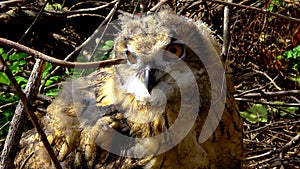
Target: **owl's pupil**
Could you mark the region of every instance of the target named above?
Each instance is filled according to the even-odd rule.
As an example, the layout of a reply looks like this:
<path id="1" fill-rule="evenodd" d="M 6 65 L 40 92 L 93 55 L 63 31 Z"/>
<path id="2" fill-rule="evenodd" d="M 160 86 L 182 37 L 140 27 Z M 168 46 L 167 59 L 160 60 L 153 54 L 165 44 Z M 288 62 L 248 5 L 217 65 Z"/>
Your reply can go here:
<path id="1" fill-rule="evenodd" d="M 176 54 L 177 53 L 177 49 L 175 47 L 171 47 L 169 50 L 171 53 Z"/>

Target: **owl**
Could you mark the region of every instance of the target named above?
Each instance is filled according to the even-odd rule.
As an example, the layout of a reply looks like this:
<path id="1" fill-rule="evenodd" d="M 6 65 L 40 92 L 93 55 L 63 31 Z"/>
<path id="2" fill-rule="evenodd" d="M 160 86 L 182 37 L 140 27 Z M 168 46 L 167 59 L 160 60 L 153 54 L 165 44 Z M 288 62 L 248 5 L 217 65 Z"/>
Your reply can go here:
<path id="1" fill-rule="evenodd" d="M 236 102 L 231 94 L 233 87 L 225 73 L 220 57 L 220 45 L 214 37 L 211 30 L 203 23 L 193 21 L 182 16 L 178 16 L 167 10 L 163 10 L 156 13 L 138 17 L 121 16 L 119 20 L 121 29 L 114 41 L 113 58 L 124 58 L 124 63 L 107 68 L 102 68 L 87 76 L 63 84 L 64 89 L 47 109 L 47 114 L 39 120 L 60 163 L 63 168 L 153 168 L 169 169 L 184 168 L 219 169 L 240 168 L 243 160 L 242 145 L 242 122 L 239 116 Z M 54 168 L 52 161 L 34 129 L 23 134 L 19 146 L 19 150 L 14 162 L 15 168 Z"/>

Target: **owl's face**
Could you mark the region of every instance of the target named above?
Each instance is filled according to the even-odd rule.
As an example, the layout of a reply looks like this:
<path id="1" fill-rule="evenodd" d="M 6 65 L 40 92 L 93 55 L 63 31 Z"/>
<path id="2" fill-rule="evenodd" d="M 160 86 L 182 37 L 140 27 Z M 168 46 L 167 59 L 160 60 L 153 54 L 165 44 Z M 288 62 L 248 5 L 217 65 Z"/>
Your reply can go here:
<path id="1" fill-rule="evenodd" d="M 122 33 L 117 37 L 114 49 L 116 58 L 126 58 L 126 64 L 116 66 L 117 77 L 121 84 L 122 88 L 125 92 L 133 95 L 137 100 L 149 102 L 154 102 L 163 96 L 158 94 L 156 89 L 163 91 L 164 97 L 168 99 L 179 95 L 179 88 L 187 88 L 194 83 L 197 83 L 193 76 L 195 67 L 192 64 L 199 61 L 199 59 L 196 55 L 182 40 L 177 38 L 176 34 L 179 28 L 173 25 L 172 22 L 161 22 L 161 16 L 154 15 L 129 21 L 124 23 L 122 29 Z M 182 82 L 180 87 L 177 82 Z"/>
<path id="2" fill-rule="evenodd" d="M 147 100 L 151 99 L 151 92 L 159 86 L 164 88 L 165 94 L 170 90 L 169 92 L 175 92 L 170 88 L 176 88 L 175 80 L 170 75 L 172 72 L 180 70 L 175 66 L 179 66 L 183 59 L 186 55 L 185 45 L 178 41 L 164 34 L 137 34 L 132 37 L 126 37 L 121 41 L 116 44 L 116 56 L 126 58 L 126 64 L 118 66 L 116 69 L 118 73 L 120 79 L 126 92 L 134 95 L 136 99 L 141 100 Z M 175 86 L 170 86 L 171 84 Z M 164 84 L 168 83 L 168 85 Z M 179 72 L 175 73 L 178 74 Z"/>

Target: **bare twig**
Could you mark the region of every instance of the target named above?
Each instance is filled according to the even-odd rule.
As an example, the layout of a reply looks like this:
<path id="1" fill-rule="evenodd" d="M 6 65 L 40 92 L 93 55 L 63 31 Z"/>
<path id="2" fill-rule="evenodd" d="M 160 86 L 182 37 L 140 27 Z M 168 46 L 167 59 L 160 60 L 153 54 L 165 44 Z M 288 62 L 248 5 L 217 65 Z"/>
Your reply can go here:
<path id="1" fill-rule="evenodd" d="M 1 130 L 9 124 L 10 124 L 10 121 L 8 121 L 0 127 L 0 131 Z"/>
<path id="2" fill-rule="evenodd" d="M 275 151 L 281 152 L 279 151 L 283 151 L 290 148 L 295 145 L 299 145 L 298 144 L 300 140 L 300 134 L 297 134 L 296 136 L 291 139 L 291 141 L 290 141 L 286 144 L 280 148 Z"/>
<path id="3" fill-rule="evenodd" d="M 266 105 L 275 106 L 290 107 L 299 107 L 300 105 L 300 103 L 285 103 L 279 104 L 281 103 L 268 102 L 258 101 L 250 99 L 240 98 L 234 98 L 238 101 L 243 101 L 255 103 L 258 103 Z"/>
<path id="4" fill-rule="evenodd" d="M 257 8 L 244 5 L 234 3 L 218 0 L 206 0 L 208 1 L 217 3 L 222 4 L 228 6 L 229 6 L 245 9 L 256 11 L 264 14 L 267 14 L 278 17 L 279 18 L 285 19 L 290 21 L 300 23 L 300 19 L 295 18 L 283 15 L 276 13 L 270 12 L 269 10 L 261 9 Z"/>
<path id="5" fill-rule="evenodd" d="M 265 76 L 266 78 L 270 80 L 270 82 L 274 85 L 277 90 L 282 90 L 275 82 L 267 73 L 257 70 L 253 69 L 253 71 L 254 71 Z"/>
<path id="6" fill-rule="evenodd" d="M 257 132 L 264 132 L 265 130 L 269 130 L 275 127 L 282 126 L 288 126 L 292 125 L 297 124 L 299 123 L 300 125 L 300 120 L 296 121 L 282 121 L 276 122 L 269 124 L 264 125 L 266 126 L 259 127 L 249 131 L 245 131 L 244 134 L 247 134 Z"/>
<path id="7" fill-rule="evenodd" d="M 2 38 L 0 38 L 0 44 L 17 49 L 35 57 L 46 61 L 54 64 L 66 67 L 72 68 L 76 67 L 77 68 L 85 68 L 102 67 L 119 64 L 125 59 L 114 59 L 96 62 L 81 63 L 71 62 L 66 61 L 57 59 L 49 56 L 30 48 L 15 42 Z"/>
<path id="8" fill-rule="evenodd" d="M 283 146 L 275 150 L 271 150 L 267 152 L 262 154 L 256 155 L 249 157 L 246 158 L 246 160 L 251 160 L 259 158 L 270 155 L 271 154 L 278 152 L 282 153 L 282 151 L 285 151 L 293 146 L 298 144 L 300 140 L 300 134 L 297 134 L 293 139 Z"/>
<path id="9" fill-rule="evenodd" d="M 111 10 L 110 12 L 104 20 L 98 27 L 92 35 L 80 45 L 73 50 L 64 60 L 65 61 L 66 61 L 73 57 L 73 55 L 81 50 L 84 46 L 90 42 L 90 40 L 94 39 L 94 38 L 98 33 L 98 32 L 102 26 L 108 22 L 112 17 L 115 13 L 116 12 L 120 2 L 120 0 L 117 0 L 114 6 Z M 60 66 L 57 66 L 54 70 L 49 73 L 45 78 L 45 81 L 59 70 Z M 122 60 L 115 60 L 116 63 L 113 64 L 118 64 L 122 62 Z M 108 62 L 106 61 L 99 61 L 101 62 Z M 88 66 L 87 68 L 91 67 L 92 66 Z M 40 85 L 43 86 L 44 86 L 44 84 Z M 104 63 L 101 63 L 101 64 L 102 65 Z M 111 59 L 110 61 L 112 61 Z M 90 61 L 89 63 L 91 63 Z M 108 66 L 107 64 L 106 66 Z M 99 64 L 98 65 L 99 67 Z"/>
<path id="10" fill-rule="evenodd" d="M 223 39 L 222 50 L 221 55 L 224 62 L 226 61 L 229 48 L 230 42 L 230 8 L 227 6 L 225 6 L 224 10 L 223 27 Z M 232 0 L 228 0 L 228 2 L 232 2 Z"/>
<path id="11" fill-rule="evenodd" d="M 13 86 L 21 101 L 17 107 L 16 112 L 18 109 L 20 113 L 16 113 L 12 121 L 11 122 L 10 129 L 5 142 L 1 157 L 0 165 L 0 169 L 12 168 L 14 158 L 19 141 L 21 137 L 22 130 L 25 123 L 25 113 L 22 113 L 23 109 L 26 112 L 40 136 L 42 141 L 52 160 L 54 164 L 57 169 L 61 169 L 60 163 L 58 161 L 48 141 L 46 136 L 38 122 L 38 118 L 36 117 L 29 101 L 32 100 L 29 98 L 37 94 L 38 89 L 41 76 L 42 70 L 44 66 L 41 60 L 37 60 L 37 64 L 35 64 L 37 70 L 33 71 L 25 89 L 26 95 L 22 91 L 9 68 L 7 66 L 5 62 L 1 56 L 0 61 L 2 64 L 1 68 L 5 73 L 10 80 L 12 85 Z"/>
<path id="12" fill-rule="evenodd" d="M 61 15 L 65 16 L 79 14 L 91 13 L 92 12 L 98 11 L 111 5 L 112 4 L 116 3 L 118 1 L 116 0 L 113 1 L 103 5 L 91 8 L 80 9 L 76 10 L 66 11 L 68 10 L 60 10 L 56 11 L 52 10 L 44 10 L 43 12 L 44 14 L 53 15 Z M 21 7 L 22 10 L 39 11 L 39 9 L 30 7 Z"/>
<path id="13" fill-rule="evenodd" d="M 33 21 L 22 36 L 19 40 L 19 42 L 21 42 L 33 27 L 40 17 L 47 4 L 49 0 L 46 0 L 46 1 L 42 7 Z"/>
<path id="14" fill-rule="evenodd" d="M 5 5 L 7 5 L 13 3 L 23 2 L 25 0 L 10 0 L 8 1 L 4 1 L 0 2 L 0 6 Z"/>
<path id="15" fill-rule="evenodd" d="M 94 37 L 98 34 L 98 30 L 100 30 L 100 28 L 110 20 L 110 19 L 115 13 L 118 7 L 120 2 L 118 1 L 120 0 L 116 1 L 115 5 L 114 6 L 110 12 L 104 20 L 98 27 L 94 33 L 85 41 L 80 45 L 73 50 L 64 60 L 68 60 L 69 59 L 76 53 L 80 51 L 83 47 L 84 46 L 89 42 L 90 42 L 90 40 L 94 39 Z"/>
<path id="16" fill-rule="evenodd" d="M 233 95 L 236 97 L 250 98 L 257 97 L 261 98 L 263 97 L 267 97 L 284 96 L 300 96 L 300 90 L 293 90 L 283 91 L 267 92 L 262 90 L 256 93 L 247 93 L 243 95 L 237 94 L 239 95 Z"/>
<path id="17" fill-rule="evenodd" d="M 150 12 L 154 12 L 159 8 L 165 3 L 169 0 L 160 0 L 160 2 L 159 2 L 148 11 Z"/>
<path id="18" fill-rule="evenodd" d="M 10 107 L 15 105 L 18 104 L 18 101 L 14 102 L 11 102 L 0 106 L 0 110 L 6 108 L 6 107 Z"/>
<path id="19" fill-rule="evenodd" d="M 245 160 L 251 160 L 259 158 L 270 155 L 271 154 L 275 152 L 272 150 L 265 153 L 261 154 L 260 154 L 245 158 Z"/>

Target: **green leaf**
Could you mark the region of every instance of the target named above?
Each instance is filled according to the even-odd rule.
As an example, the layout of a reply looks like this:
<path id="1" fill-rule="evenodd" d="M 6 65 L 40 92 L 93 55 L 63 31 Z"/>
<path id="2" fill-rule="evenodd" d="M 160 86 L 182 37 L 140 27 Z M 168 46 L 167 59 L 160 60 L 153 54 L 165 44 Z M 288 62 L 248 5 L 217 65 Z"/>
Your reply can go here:
<path id="1" fill-rule="evenodd" d="M 300 74 L 296 75 L 292 74 L 290 74 L 288 75 L 288 79 L 289 79 L 293 81 L 298 83 L 299 85 L 300 83 Z"/>
<path id="2" fill-rule="evenodd" d="M 253 104 L 253 106 L 246 111 L 242 111 L 241 110 L 240 115 L 249 122 L 252 123 L 263 122 L 267 122 L 268 120 L 268 112 L 266 108 L 261 104 Z"/>
<path id="3" fill-rule="evenodd" d="M 9 79 L 4 72 L 0 72 L 0 83 L 1 83 L 5 84 L 9 86 L 11 83 Z"/>
<path id="4" fill-rule="evenodd" d="M 18 63 L 19 66 L 23 66 L 24 65 L 27 63 L 26 60 L 20 60 Z"/>
<path id="5" fill-rule="evenodd" d="M 286 52 L 286 60 L 292 59 L 293 57 L 293 51 L 290 50 Z"/>
<path id="6" fill-rule="evenodd" d="M 114 46 L 114 41 L 113 40 L 109 40 L 105 42 L 105 45 L 112 47 Z"/>
<path id="7" fill-rule="evenodd" d="M 0 54 L 3 54 L 4 51 L 3 48 L 0 48 Z"/>
<path id="8" fill-rule="evenodd" d="M 20 66 L 19 66 L 18 62 L 13 62 L 12 65 L 8 66 L 9 68 L 12 72 L 13 73 L 15 73 L 19 71 L 20 70 Z"/>
<path id="9" fill-rule="evenodd" d="M 4 53 L 3 52 L 2 56 L 4 60 L 7 60 L 8 58 L 8 54 Z"/>
<path id="10" fill-rule="evenodd" d="M 108 50 L 112 48 L 112 46 L 105 45 L 99 48 L 102 50 Z"/>
<path id="11" fill-rule="evenodd" d="M 278 109 L 280 113 L 280 116 L 284 116 L 283 117 L 288 115 L 291 114 L 295 114 L 296 112 L 297 110 L 298 112 L 299 107 L 289 107 L 283 106 L 279 106 L 277 107 L 281 109 Z M 284 102 L 282 101 L 274 101 L 274 103 L 279 104 L 284 104 Z M 274 107 L 273 109 L 275 109 Z"/>
<path id="12" fill-rule="evenodd" d="M 283 116 L 289 115 L 288 114 L 288 113 L 292 114 L 293 114 L 297 113 L 295 112 L 298 111 L 299 108 L 297 107 L 280 107 L 282 110 L 286 110 L 284 111 L 280 111 L 280 115 Z M 285 112 L 289 112 L 287 113 Z"/>
<path id="13" fill-rule="evenodd" d="M 16 54 L 10 55 L 9 58 L 10 61 L 14 61 L 22 59 L 27 57 L 29 55 L 25 53 L 18 53 Z"/>
<path id="14" fill-rule="evenodd" d="M 48 5 L 47 3 L 45 9 L 48 10 L 61 10 L 62 9 L 62 5 L 57 3 L 51 4 L 48 3 Z"/>
<path id="15" fill-rule="evenodd" d="M 298 70 L 299 66 L 298 64 L 294 64 L 293 68 L 296 72 Z"/>
<path id="16" fill-rule="evenodd" d="M 107 55 L 103 55 L 101 58 L 101 60 L 107 60 L 108 59 Z"/>
<path id="17" fill-rule="evenodd" d="M 46 96 L 56 97 L 58 95 L 58 91 L 60 90 L 57 89 L 51 89 L 46 92 Z"/>
<path id="18" fill-rule="evenodd" d="M 15 76 L 15 78 L 18 84 L 23 83 L 21 82 L 27 83 L 28 81 L 29 80 L 21 76 Z"/>
<path id="19" fill-rule="evenodd" d="M 50 79 L 54 81 L 58 81 L 60 78 L 60 76 L 53 76 L 48 79 Z"/>
<path id="20" fill-rule="evenodd" d="M 76 61 L 79 62 L 87 62 L 89 60 L 87 58 L 83 56 L 79 56 Z"/>
<path id="21" fill-rule="evenodd" d="M 11 118 L 13 114 L 14 111 L 11 109 L 7 109 L 7 110 L 3 112 L 3 114 L 5 121 L 7 121 L 11 120 Z"/>
<path id="22" fill-rule="evenodd" d="M 44 71 L 42 75 L 42 79 L 44 79 L 49 73 L 49 72 L 52 68 L 52 64 L 48 62 L 46 62 Z"/>
<path id="23" fill-rule="evenodd" d="M 272 4 L 269 5 L 269 10 L 270 12 L 274 12 L 274 5 Z"/>
<path id="24" fill-rule="evenodd" d="M 51 77 L 46 81 L 45 86 L 49 86 L 56 82 L 60 79 L 60 76 L 53 76 Z"/>
<path id="25" fill-rule="evenodd" d="M 282 55 L 278 55 L 277 58 L 278 60 L 282 60 L 284 57 Z"/>

